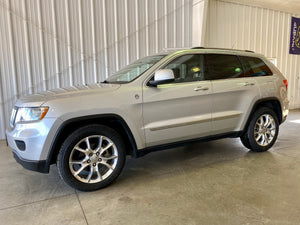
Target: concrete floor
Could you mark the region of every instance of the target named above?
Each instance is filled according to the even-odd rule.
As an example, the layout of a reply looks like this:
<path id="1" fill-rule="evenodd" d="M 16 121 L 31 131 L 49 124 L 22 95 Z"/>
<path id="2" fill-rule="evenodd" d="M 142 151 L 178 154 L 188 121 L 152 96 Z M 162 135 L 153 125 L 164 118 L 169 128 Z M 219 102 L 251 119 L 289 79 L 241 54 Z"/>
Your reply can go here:
<path id="1" fill-rule="evenodd" d="M 116 182 L 108 188 L 90 193 L 79 192 L 70 188 L 60 179 L 55 166 L 51 167 L 50 175 L 45 175 L 23 169 L 13 158 L 10 149 L 6 146 L 4 141 L 0 141 L 0 224 L 102 224 L 173 224 L 267 224 L 300 224 L 300 111 L 292 111 L 289 116 L 288 121 L 281 126 L 278 141 L 270 151 L 263 153 L 250 153 L 243 147 L 238 139 L 226 139 L 193 145 L 150 154 L 142 158 L 136 159 L 128 158 L 124 171 Z"/>

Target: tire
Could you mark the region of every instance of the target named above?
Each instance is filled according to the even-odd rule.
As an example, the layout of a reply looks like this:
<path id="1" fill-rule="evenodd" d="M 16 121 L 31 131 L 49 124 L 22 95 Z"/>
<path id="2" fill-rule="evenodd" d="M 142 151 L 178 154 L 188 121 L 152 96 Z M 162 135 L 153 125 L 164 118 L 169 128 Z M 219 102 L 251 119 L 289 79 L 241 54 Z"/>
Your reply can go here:
<path id="1" fill-rule="evenodd" d="M 279 130 L 279 124 L 277 116 L 275 112 L 271 109 L 266 107 L 262 107 L 255 111 L 255 113 L 253 114 L 246 133 L 241 139 L 246 148 L 249 143 L 249 150 L 256 152 L 263 152 L 269 150 L 273 145 L 277 139 L 278 134 Z"/>
<path id="2" fill-rule="evenodd" d="M 74 131 L 63 143 L 57 158 L 57 165 L 60 176 L 69 186 L 81 191 L 92 191 L 103 188 L 109 185 L 118 177 L 122 170 L 126 159 L 126 153 L 124 144 L 119 134 L 111 128 L 101 125 L 88 125 Z"/>
<path id="3" fill-rule="evenodd" d="M 251 149 L 250 145 L 249 140 L 246 134 L 242 136 L 241 135 L 240 139 L 242 143 L 246 148 Z"/>

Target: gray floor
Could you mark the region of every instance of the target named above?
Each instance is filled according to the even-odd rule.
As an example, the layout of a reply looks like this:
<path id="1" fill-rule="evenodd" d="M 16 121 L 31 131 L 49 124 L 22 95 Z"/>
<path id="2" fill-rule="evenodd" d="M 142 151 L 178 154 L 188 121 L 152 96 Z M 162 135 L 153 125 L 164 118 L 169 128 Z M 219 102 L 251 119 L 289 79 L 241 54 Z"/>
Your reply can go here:
<path id="1" fill-rule="evenodd" d="M 56 167 L 52 167 L 49 176 L 25 170 L 13 160 L 10 148 L 6 147 L 4 140 L 0 142 L 0 224 L 139 224 L 240 224 L 300 224 L 300 111 L 292 111 L 287 122 L 280 127 L 280 133 L 278 141 L 274 147 L 268 152 L 255 154 L 247 151 L 241 144 L 239 139 L 226 139 L 204 143 L 200 143 L 189 146 L 151 154 L 139 159 L 128 158 L 124 171 L 116 182 L 111 186 L 105 189 L 90 193 L 86 193 L 75 191 L 67 186 L 59 178 Z"/>

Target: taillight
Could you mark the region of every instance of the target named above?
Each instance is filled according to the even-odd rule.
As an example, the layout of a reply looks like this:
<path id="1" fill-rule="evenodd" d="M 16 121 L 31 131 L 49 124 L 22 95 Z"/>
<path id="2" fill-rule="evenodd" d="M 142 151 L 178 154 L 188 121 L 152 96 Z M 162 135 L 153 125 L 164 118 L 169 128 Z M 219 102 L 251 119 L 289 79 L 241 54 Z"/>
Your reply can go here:
<path id="1" fill-rule="evenodd" d="M 286 90 L 288 90 L 288 81 L 286 79 L 284 80 L 283 81 L 286 87 Z"/>

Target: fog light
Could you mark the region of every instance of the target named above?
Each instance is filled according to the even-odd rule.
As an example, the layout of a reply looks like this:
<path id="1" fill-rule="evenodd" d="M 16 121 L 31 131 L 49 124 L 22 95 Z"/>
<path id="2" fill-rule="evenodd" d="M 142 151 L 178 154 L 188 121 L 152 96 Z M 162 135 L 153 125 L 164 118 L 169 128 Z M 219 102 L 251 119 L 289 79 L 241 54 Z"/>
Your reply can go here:
<path id="1" fill-rule="evenodd" d="M 23 141 L 16 140 L 15 142 L 19 150 L 24 151 L 25 151 L 26 147 L 25 142 Z"/>

